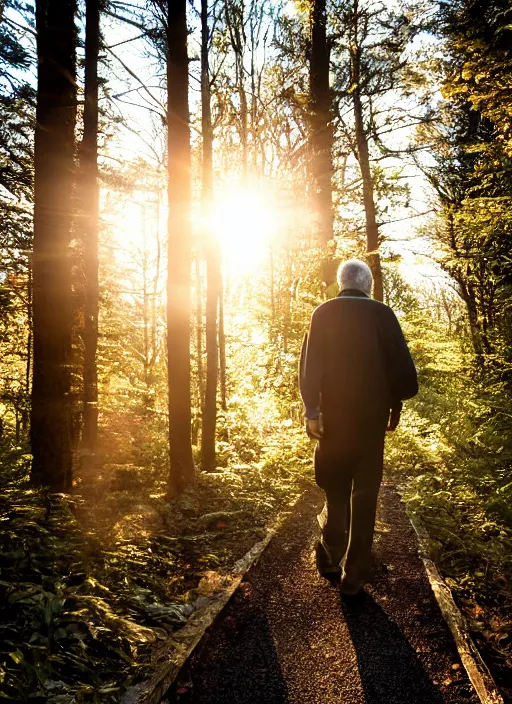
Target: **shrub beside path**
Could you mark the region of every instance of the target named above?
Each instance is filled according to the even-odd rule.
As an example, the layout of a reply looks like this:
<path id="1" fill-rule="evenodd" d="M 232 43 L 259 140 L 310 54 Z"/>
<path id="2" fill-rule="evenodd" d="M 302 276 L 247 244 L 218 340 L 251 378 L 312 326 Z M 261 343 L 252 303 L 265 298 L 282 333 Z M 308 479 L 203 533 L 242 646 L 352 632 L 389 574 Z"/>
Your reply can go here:
<path id="1" fill-rule="evenodd" d="M 169 702 L 208 704 L 478 704 L 480 700 L 473 689 L 463 668 L 454 642 L 440 611 L 418 553 L 417 539 L 393 486 L 386 483 L 382 486 L 374 551 L 373 580 L 361 596 L 349 599 L 340 596 L 338 589 L 317 575 L 312 554 L 317 533 L 316 516 L 322 504 L 322 493 L 314 488 L 298 503 L 295 512 L 248 574 L 231 601 L 218 618 L 182 671 L 169 696 Z"/>

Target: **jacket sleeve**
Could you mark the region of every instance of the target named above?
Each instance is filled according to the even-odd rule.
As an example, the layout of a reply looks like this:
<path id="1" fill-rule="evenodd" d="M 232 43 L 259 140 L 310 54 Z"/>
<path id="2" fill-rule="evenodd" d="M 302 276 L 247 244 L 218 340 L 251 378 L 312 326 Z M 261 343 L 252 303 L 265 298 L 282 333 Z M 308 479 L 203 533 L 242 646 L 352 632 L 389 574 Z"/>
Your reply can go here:
<path id="1" fill-rule="evenodd" d="M 322 329 L 320 323 L 318 314 L 315 310 L 312 317 L 309 332 L 304 338 L 301 356 L 299 378 L 299 385 L 302 398 L 307 412 L 317 410 L 320 405 L 320 400 L 321 384 L 324 371 L 323 366 L 324 357 Z"/>
<path id="2" fill-rule="evenodd" d="M 386 363 L 389 375 L 389 381 L 394 403 L 411 398 L 418 393 L 418 381 L 416 368 L 399 323 L 393 311 L 388 308 L 382 331 Z"/>

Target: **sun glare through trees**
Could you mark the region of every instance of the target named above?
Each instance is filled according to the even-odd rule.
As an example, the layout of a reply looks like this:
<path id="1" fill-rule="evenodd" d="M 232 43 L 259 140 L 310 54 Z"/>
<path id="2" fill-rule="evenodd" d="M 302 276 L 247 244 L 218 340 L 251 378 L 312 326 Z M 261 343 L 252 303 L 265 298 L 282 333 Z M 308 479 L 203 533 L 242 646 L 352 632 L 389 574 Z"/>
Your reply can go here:
<path id="1" fill-rule="evenodd" d="M 275 199 L 269 191 L 233 187 L 216 199 L 211 213 L 202 224 L 206 232 L 210 231 L 221 249 L 227 263 L 231 276 L 255 273 L 268 255 L 269 249 L 278 238 L 284 226 L 283 216 Z"/>

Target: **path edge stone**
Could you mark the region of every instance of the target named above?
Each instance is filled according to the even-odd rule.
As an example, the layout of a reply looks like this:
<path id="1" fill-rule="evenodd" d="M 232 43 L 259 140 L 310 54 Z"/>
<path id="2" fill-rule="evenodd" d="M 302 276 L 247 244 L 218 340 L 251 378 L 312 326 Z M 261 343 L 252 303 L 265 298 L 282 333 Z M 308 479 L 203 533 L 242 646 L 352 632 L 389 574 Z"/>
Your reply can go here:
<path id="1" fill-rule="evenodd" d="M 235 563 L 230 573 L 225 576 L 222 589 L 209 597 L 200 597 L 200 606 L 194 611 L 185 625 L 169 637 L 152 655 L 152 664 L 153 674 L 149 679 L 128 688 L 120 700 L 120 704 L 159 704 L 175 681 L 180 671 L 202 639 L 206 631 L 210 627 L 236 591 L 250 568 L 256 563 L 277 533 L 292 514 L 295 507 L 304 497 L 311 488 L 307 488 L 299 493 L 267 528 L 265 536 L 253 545 L 247 553 Z"/>
<path id="2" fill-rule="evenodd" d="M 397 486 L 398 492 L 406 508 L 407 515 L 418 540 L 420 557 L 423 563 L 432 589 L 444 619 L 447 624 L 454 639 L 461 660 L 473 687 L 477 694 L 482 704 L 504 704 L 504 701 L 489 670 L 469 633 L 465 618 L 455 602 L 450 588 L 443 579 L 433 559 L 429 547 L 430 537 L 426 528 L 419 518 L 414 514 L 405 498 L 406 486 Z"/>

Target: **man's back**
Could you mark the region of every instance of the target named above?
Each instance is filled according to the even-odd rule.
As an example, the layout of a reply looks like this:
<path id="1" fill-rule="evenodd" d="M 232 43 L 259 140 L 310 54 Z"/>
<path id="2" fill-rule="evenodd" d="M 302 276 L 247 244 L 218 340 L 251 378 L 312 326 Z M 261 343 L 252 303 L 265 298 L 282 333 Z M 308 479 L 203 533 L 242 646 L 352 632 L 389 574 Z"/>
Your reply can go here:
<path id="1" fill-rule="evenodd" d="M 321 398 L 321 408 L 324 416 L 353 414 L 358 415 L 374 411 L 389 410 L 394 404 L 417 393 L 416 371 L 398 322 L 393 312 L 388 306 L 369 298 L 360 292 L 345 292 L 321 305 L 314 311 L 304 361 L 303 378 L 301 386 L 306 407 L 315 407 Z"/>
<path id="2" fill-rule="evenodd" d="M 349 407 L 353 409 L 367 408 L 369 404 L 383 405 L 389 409 L 392 401 L 383 346 L 379 333 L 380 322 L 382 315 L 382 304 L 364 297 L 352 298 L 341 296 L 326 303 L 319 310 L 324 337 L 325 367 L 321 385 L 322 405 L 323 409 L 330 408 Z"/>

